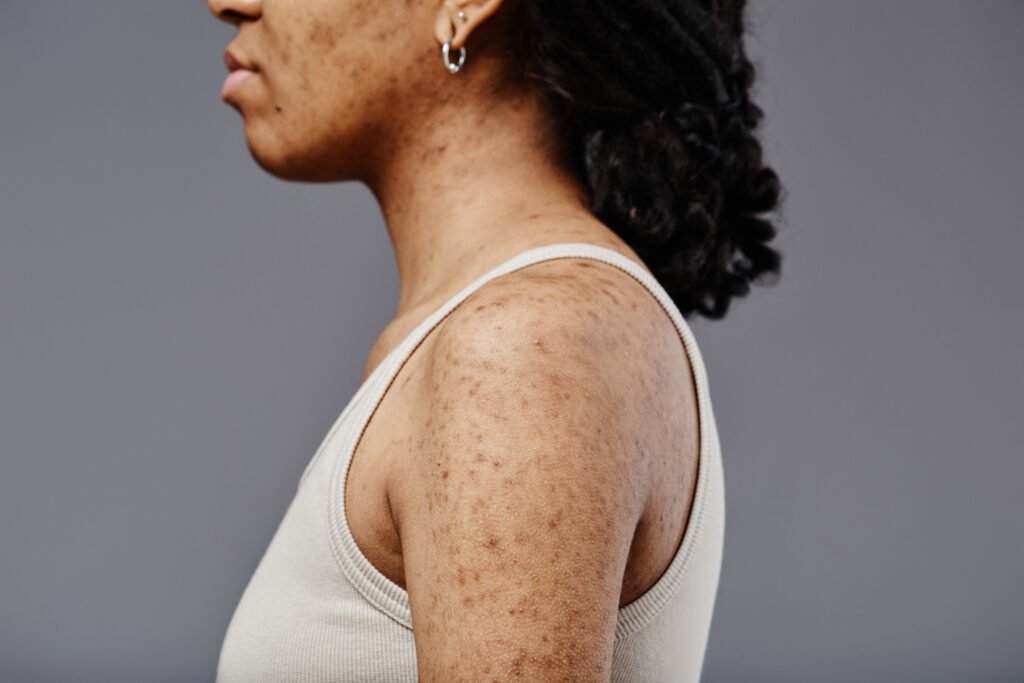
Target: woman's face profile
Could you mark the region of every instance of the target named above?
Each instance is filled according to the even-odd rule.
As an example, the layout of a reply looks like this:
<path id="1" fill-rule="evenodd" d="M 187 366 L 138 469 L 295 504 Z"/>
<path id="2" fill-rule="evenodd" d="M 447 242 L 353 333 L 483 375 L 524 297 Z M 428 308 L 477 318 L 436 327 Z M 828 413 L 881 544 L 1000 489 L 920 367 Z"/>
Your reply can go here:
<path id="1" fill-rule="evenodd" d="M 214 16 L 239 28 L 227 47 L 234 58 L 257 73 L 228 88 L 222 98 L 243 116 L 248 147 L 256 162 L 274 176 L 295 181 L 328 182 L 367 176 L 391 145 L 402 144 L 402 134 L 412 134 L 409 123 L 428 118 L 426 109 L 443 102 L 450 75 L 444 69 L 439 47 L 449 37 L 461 44 L 469 30 L 497 8 L 501 0 L 490 0 L 479 5 L 391 0 L 207 0 Z M 453 24 L 461 7 L 469 20 L 460 22 L 457 35 Z"/>

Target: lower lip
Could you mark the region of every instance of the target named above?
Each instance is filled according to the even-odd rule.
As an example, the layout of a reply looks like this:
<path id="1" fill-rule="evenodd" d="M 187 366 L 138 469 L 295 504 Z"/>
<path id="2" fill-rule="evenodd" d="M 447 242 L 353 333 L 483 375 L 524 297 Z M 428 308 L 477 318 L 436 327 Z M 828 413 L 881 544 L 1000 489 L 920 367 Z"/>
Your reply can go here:
<path id="1" fill-rule="evenodd" d="M 246 81 L 251 77 L 256 75 L 257 72 L 245 69 L 238 69 L 230 73 L 226 78 L 222 86 L 221 95 L 222 98 L 226 97 L 231 91 L 242 83 Z"/>

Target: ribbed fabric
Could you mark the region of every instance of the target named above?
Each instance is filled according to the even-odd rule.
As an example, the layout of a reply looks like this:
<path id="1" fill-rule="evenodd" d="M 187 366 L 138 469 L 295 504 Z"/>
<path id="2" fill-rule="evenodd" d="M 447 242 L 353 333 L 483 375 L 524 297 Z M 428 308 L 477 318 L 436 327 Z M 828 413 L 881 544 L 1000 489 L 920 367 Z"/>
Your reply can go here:
<path id="1" fill-rule="evenodd" d="M 591 258 L 616 266 L 635 277 L 656 297 L 679 331 L 695 378 L 699 419 L 699 458 L 696 490 L 690 517 L 680 546 L 666 571 L 647 592 L 618 611 L 611 680 L 616 683 L 649 682 L 687 683 L 699 680 L 718 586 L 724 529 L 724 490 L 719 439 L 703 359 L 690 328 L 663 287 L 634 261 L 611 249 L 583 242 L 566 242 L 529 249 L 504 262 L 468 285 L 423 321 L 379 363 L 351 398 L 301 475 L 295 495 L 243 593 L 227 629 L 218 662 L 217 683 L 282 683 L 417 682 L 414 636 L 407 592 L 378 571 L 355 545 L 343 510 L 344 483 L 353 453 L 365 427 L 403 364 L 426 335 L 468 296 L 491 279 L 538 262 L 559 258 Z"/>

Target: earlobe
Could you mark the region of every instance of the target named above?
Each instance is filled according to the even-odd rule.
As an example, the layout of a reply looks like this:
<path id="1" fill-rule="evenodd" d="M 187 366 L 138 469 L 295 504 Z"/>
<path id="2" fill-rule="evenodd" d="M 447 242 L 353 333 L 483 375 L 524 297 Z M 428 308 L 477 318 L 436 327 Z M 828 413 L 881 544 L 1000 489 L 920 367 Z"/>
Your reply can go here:
<path id="1" fill-rule="evenodd" d="M 501 0 L 444 0 L 435 21 L 435 36 L 440 45 L 451 40 L 451 48 L 457 50 L 464 46 L 469 36 L 476 27 L 493 14 L 501 6 Z"/>

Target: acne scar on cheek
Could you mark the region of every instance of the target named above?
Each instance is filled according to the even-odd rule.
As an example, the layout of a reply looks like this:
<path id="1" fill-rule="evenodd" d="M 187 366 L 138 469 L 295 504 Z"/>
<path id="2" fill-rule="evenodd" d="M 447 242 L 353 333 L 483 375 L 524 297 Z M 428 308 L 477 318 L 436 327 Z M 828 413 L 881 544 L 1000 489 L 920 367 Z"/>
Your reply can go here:
<path id="1" fill-rule="evenodd" d="M 327 22 L 321 21 L 316 21 L 313 24 L 309 34 L 309 39 L 312 44 L 320 46 L 324 46 L 329 49 L 334 47 L 336 34 L 334 26 Z"/>

